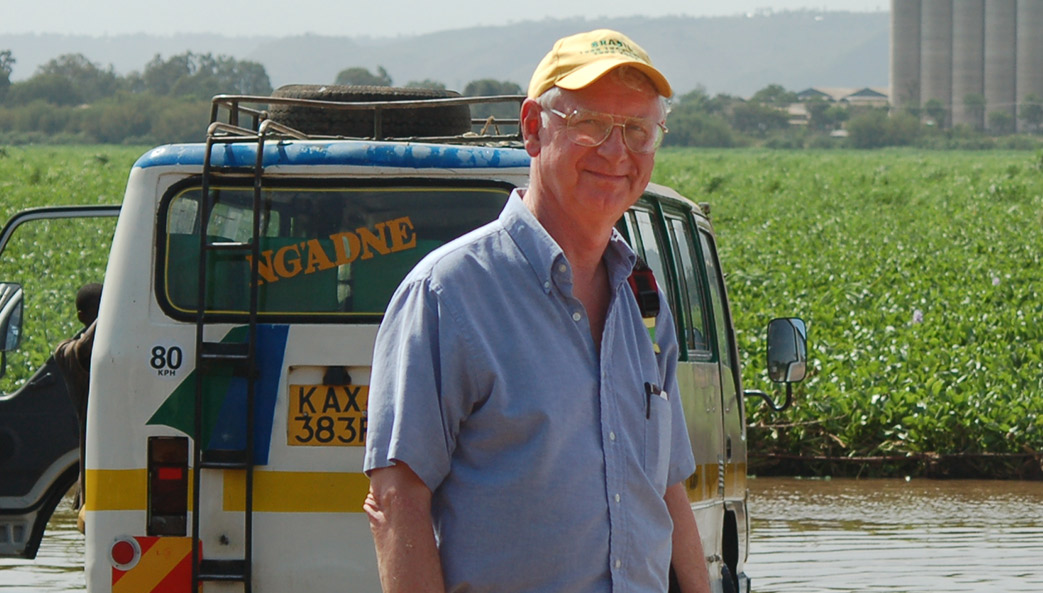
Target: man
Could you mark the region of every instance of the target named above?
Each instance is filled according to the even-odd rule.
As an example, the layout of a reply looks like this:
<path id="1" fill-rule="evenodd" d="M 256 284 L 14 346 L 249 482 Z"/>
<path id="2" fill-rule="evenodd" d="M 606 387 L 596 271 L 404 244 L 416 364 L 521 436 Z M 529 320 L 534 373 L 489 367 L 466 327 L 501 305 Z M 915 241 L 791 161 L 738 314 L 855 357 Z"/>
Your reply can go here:
<path id="1" fill-rule="evenodd" d="M 102 285 L 97 283 L 87 283 L 78 290 L 75 301 L 78 319 L 84 327 L 73 336 L 60 343 L 53 354 L 55 361 L 61 372 L 76 411 L 79 422 L 80 450 L 80 466 L 78 490 L 74 504 L 80 510 L 78 526 L 83 532 L 83 514 L 85 429 L 89 381 L 90 362 L 95 332 L 95 327 L 102 289 Z"/>
<path id="2" fill-rule="evenodd" d="M 699 535 L 681 482 L 695 470 L 674 376 L 678 349 L 673 331 L 659 331 L 653 345 L 627 281 L 636 259 L 613 226 L 637 199 L 650 179 L 655 151 L 662 137 L 670 86 L 642 49 L 618 32 L 600 30 L 560 39 L 534 72 L 520 115 L 525 148 L 531 157 L 530 188 L 513 193 L 498 220 L 432 253 L 409 274 L 392 299 L 377 339 L 370 390 L 366 464 L 372 487 L 366 500 L 384 592 L 666 592 L 671 564 L 685 593 L 710 591 Z M 663 306 L 656 325 L 674 327 L 669 311 Z"/>

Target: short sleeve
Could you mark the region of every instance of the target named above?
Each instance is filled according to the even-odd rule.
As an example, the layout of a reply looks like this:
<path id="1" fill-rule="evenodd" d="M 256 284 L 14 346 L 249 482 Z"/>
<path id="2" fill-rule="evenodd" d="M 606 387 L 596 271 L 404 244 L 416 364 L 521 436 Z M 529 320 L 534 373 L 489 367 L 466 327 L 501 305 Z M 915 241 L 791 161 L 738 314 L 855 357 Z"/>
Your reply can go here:
<path id="1" fill-rule="evenodd" d="M 469 412 L 470 406 L 465 395 L 471 391 L 460 382 L 467 380 L 462 367 L 466 358 L 466 350 L 461 327 L 446 310 L 441 291 L 436 289 L 428 279 L 417 279 L 403 284 L 392 298 L 376 338 L 369 396 L 368 427 L 364 470 L 368 472 L 400 462 L 406 463 L 433 492 L 448 473 L 460 425 Z"/>

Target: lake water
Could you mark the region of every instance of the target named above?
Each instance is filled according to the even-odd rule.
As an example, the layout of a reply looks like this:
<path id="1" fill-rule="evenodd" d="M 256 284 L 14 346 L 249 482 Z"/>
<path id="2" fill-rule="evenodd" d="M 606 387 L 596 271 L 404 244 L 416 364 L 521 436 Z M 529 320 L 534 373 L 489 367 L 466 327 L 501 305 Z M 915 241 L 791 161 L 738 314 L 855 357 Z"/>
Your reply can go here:
<path id="1" fill-rule="evenodd" d="M 821 592 L 956 593 L 1043 593 L 1043 482 L 895 480 L 809 480 L 760 478 L 750 480 L 751 548 L 746 570 L 757 593 Z"/>
<path id="2" fill-rule="evenodd" d="M 892 480 L 806 480 L 783 478 L 750 479 L 750 508 L 753 532 L 747 570 L 756 593 L 1043 593 L 1043 482 Z M 75 517 L 68 499 L 61 503 L 35 561 L 0 559 L 0 593 L 65 593 L 84 590 L 82 537 L 75 529 Z"/>
<path id="3" fill-rule="evenodd" d="M 35 560 L 20 560 L 0 558 L 0 593 L 62 593 L 85 590 L 83 566 L 83 537 L 76 528 L 76 514 L 72 508 L 72 498 L 67 496 L 59 504 L 48 526 Z"/>

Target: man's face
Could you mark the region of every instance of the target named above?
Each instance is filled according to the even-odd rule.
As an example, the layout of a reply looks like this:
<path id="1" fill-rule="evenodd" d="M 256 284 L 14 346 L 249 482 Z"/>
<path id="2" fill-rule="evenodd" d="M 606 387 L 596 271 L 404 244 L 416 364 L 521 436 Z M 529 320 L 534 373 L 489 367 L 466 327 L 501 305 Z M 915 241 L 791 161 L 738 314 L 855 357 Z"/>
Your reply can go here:
<path id="1" fill-rule="evenodd" d="M 611 226 L 639 197 L 649 181 L 654 164 L 654 153 L 645 154 L 633 152 L 625 145 L 622 126 L 615 126 L 607 140 L 597 146 L 581 146 L 570 140 L 566 128 L 566 120 L 556 115 L 547 114 L 545 127 L 539 133 L 538 163 L 540 183 L 574 221 L 590 220 Z M 662 115 L 658 96 L 627 87 L 607 75 L 584 89 L 564 93 L 554 101 L 553 108 L 568 115 L 575 110 L 586 110 L 618 116 L 618 122 L 627 117 L 639 117 L 658 122 Z"/>
<path id="2" fill-rule="evenodd" d="M 77 319 L 85 326 L 90 325 L 93 321 L 97 319 L 98 311 L 97 305 L 96 305 L 83 309 L 77 310 Z"/>

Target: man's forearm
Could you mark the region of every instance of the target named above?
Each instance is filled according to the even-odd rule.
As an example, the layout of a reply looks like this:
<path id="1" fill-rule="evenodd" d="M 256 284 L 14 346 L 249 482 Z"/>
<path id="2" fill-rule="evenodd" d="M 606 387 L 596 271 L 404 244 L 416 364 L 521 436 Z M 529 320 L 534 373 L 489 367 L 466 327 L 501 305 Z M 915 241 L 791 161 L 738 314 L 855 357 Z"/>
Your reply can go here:
<path id="1" fill-rule="evenodd" d="M 374 471 L 371 476 L 371 489 L 364 505 L 374 538 L 381 584 L 384 593 L 445 593 L 439 553 L 435 542 L 430 513 L 430 492 L 408 466 L 399 465 Z"/>
<path id="2" fill-rule="evenodd" d="M 672 540 L 672 565 L 676 574 L 682 593 L 710 593 L 709 575 L 697 525 L 684 489 L 680 482 L 669 487 L 664 498 L 674 525 Z"/>

